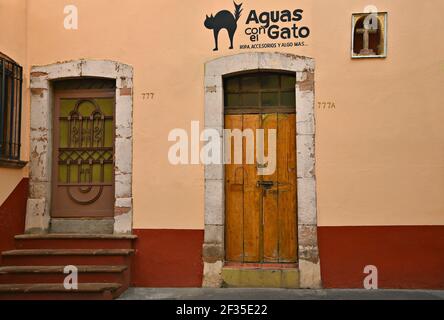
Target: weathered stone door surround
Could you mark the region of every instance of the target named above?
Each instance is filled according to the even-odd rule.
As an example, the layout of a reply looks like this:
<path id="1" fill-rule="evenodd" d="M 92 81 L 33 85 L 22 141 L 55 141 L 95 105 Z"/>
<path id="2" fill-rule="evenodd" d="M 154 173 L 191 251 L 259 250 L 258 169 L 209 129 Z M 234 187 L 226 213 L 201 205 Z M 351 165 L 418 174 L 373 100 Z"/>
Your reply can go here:
<path id="1" fill-rule="evenodd" d="M 258 70 L 268 70 L 294 72 L 296 76 L 296 128 L 297 162 L 298 236 L 298 262 L 300 274 L 300 287 L 311 288 L 321 287 L 320 269 L 316 230 L 317 226 L 316 205 L 315 153 L 314 86 L 314 73 L 315 65 L 313 59 L 290 54 L 276 53 L 264 53 L 256 52 L 239 54 L 220 58 L 205 63 L 205 128 L 217 129 L 222 137 L 224 125 L 223 76 L 235 73 Z M 224 262 L 224 212 L 224 164 L 205 165 L 205 236 L 203 248 L 204 271 L 203 286 L 219 287 L 222 283 L 221 272 Z"/>
<path id="2" fill-rule="evenodd" d="M 113 61 L 101 60 L 78 60 L 32 67 L 30 77 L 31 105 L 30 174 L 30 186 L 27 204 L 26 221 L 26 233 L 44 233 L 48 231 L 50 223 L 51 191 L 52 132 L 53 114 L 53 94 L 51 81 L 65 79 L 87 77 L 95 77 L 112 79 L 116 80 L 115 107 L 115 165 L 114 169 L 115 183 L 114 222 L 114 233 L 131 233 L 132 229 L 132 144 L 133 104 L 132 100 L 133 70 L 131 66 Z"/>

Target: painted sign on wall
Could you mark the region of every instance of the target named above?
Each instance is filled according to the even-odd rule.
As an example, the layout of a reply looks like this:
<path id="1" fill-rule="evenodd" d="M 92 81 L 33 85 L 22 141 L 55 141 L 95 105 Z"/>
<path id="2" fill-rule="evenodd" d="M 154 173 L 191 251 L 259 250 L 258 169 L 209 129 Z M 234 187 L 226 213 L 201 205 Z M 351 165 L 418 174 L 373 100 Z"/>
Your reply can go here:
<path id="1" fill-rule="evenodd" d="M 269 48 L 283 47 L 302 46 L 306 45 L 303 40 L 310 35 L 310 30 L 307 26 L 299 24 L 303 19 L 303 10 L 298 8 L 290 10 L 289 9 L 268 11 L 259 11 L 255 9 L 249 10 L 245 20 L 240 20 L 244 9 L 242 3 L 233 2 L 234 6 L 233 11 L 227 10 L 221 10 L 215 14 L 207 15 L 203 26 L 213 31 L 214 41 L 214 47 L 213 51 L 218 51 L 218 47 L 220 31 L 226 30 L 229 38 L 230 44 L 229 49 L 233 49 L 236 33 L 241 30 L 248 38 L 250 42 L 240 44 L 239 49 L 246 49 Z M 282 40 L 280 43 L 273 40 Z M 263 42 L 267 40 L 271 42 Z"/>

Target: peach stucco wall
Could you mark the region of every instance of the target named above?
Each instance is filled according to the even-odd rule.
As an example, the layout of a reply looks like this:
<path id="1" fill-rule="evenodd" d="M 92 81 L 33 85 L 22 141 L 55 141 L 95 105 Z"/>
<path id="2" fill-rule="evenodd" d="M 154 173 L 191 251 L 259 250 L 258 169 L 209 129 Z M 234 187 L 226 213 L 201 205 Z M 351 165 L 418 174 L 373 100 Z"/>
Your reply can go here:
<path id="1" fill-rule="evenodd" d="M 358 0 L 299 0 L 243 0 L 242 26 L 236 35 L 234 50 L 228 50 L 226 33 L 221 34 L 218 53 L 213 52 L 213 34 L 202 25 L 206 15 L 224 9 L 234 10 L 232 1 L 176 0 L 148 1 L 144 0 L 39 0 L 27 2 L 27 24 L 15 23 L 24 9 L 23 5 L 11 9 L 17 18 L 0 10 L 0 18 L 7 14 L 8 27 L 17 37 L 0 33 L 0 49 L 26 66 L 48 64 L 69 59 L 111 59 L 134 66 L 134 228 L 149 228 L 202 229 L 204 224 L 203 191 L 203 165 L 173 166 L 168 163 L 167 152 L 172 143 L 167 141 L 168 132 L 174 128 L 189 128 L 192 120 L 203 121 L 204 100 L 203 79 L 205 62 L 218 57 L 248 51 L 239 49 L 239 45 L 249 41 L 242 31 L 248 10 L 304 9 L 302 24 L 310 28 L 311 34 L 305 41 L 306 46 L 287 49 L 260 49 L 260 51 L 281 51 L 315 58 L 316 102 L 335 102 L 335 110 L 316 110 L 316 165 L 319 225 L 444 225 L 444 96 L 442 89 L 444 82 L 444 43 L 442 39 L 444 1 L 374 0 L 370 2 L 381 11 L 388 11 L 388 58 L 352 60 L 350 56 L 350 35 L 351 13 L 362 11 L 369 1 Z M 63 6 L 74 3 L 79 8 L 79 30 L 63 29 Z M 11 178 L 11 186 L 0 182 L 0 200 L 8 187 L 12 190 L 17 178 Z M 143 100 L 143 92 L 154 92 L 154 100 Z M 24 118 L 28 118 L 30 104 L 26 101 Z M 15 1 L 0 0 L 3 7 Z M 27 46 L 26 54 L 19 49 Z M 0 20 L 3 29 L 5 22 Z"/>
<path id="2" fill-rule="evenodd" d="M 26 69 L 27 67 L 27 54 L 26 46 L 27 42 L 26 33 L 27 26 L 26 21 L 26 0 L 0 0 L 0 52 L 1 52 L 14 60 Z M 22 179 L 28 172 L 27 168 L 19 169 L 14 169 L 0 168 L 0 206 Z M 21 157 L 24 161 L 28 158 L 29 150 L 28 146 L 29 142 L 29 114 L 28 93 L 24 89 L 24 103 L 23 107 L 25 111 L 23 114 L 22 139 L 24 145 L 22 150 Z M 29 81 L 29 77 L 25 74 L 25 83 Z"/>

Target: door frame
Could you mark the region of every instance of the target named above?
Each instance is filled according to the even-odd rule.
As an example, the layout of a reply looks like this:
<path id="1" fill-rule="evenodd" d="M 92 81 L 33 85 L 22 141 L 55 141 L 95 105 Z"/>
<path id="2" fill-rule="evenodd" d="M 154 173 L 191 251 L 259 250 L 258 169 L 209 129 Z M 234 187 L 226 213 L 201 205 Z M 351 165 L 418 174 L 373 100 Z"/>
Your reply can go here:
<path id="1" fill-rule="evenodd" d="M 317 240 L 317 211 L 315 165 L 315 127 L 314 104 L 314 74 L 315 66 L 314 59 L 285 53 L 273 53 L 255 52 L 253 53 L 244 53 L 218 58 L 205 63 L 204 94 L 205 92 L 204 123 L 205 129 L 216 129 L 223 138 L 224 120 L 223 77 L 229 75 L 260 70 L 290 72 L 296 74 L 296 84 L 295 88 L 296 102 L 297 188 L 298 254 L 298 266 L 300 274 L 300 288 L 321 288 L 320 264 Z M 219 164 L 205 164 L 204 185 L 204 221 L 205 227 L 204 231 L 203 260 L 204 265 L 203 276 L 203 287 L 219 287 L 223 284 L 221 275 L 225 257 L 224 243 L 225 223 L 225 190 L 224 165 L 221 157 Z M 223 143 L 219 155 L 224 156 Z"/>
<path id="2" fill-rule="evenodd" d="M 133 68 L 126 64 L 108 60 L 82 60 L 63 62 L 42 66 L 32 66 L 30 76 L 30 93 L 31 103 L 30 124 L 31 146 L 29 181 L 29 193 L 27 203 L 25 229 L 25 233 L 48 233 L 51 219 L 52 168 L 54 97 L 52 81 L 67 79 L 82 79 L 82 77 L 93 77 L 116 80 L 115 99 L 115 134 L 114 138 L 115 152 L 114 179 L 115 186 L 114 213 L 114 234 L 128 234 L 132 232 L 133 201 L 132 194 L 132 176 L 133 158 L 132 154 L 133 140 Z"/>

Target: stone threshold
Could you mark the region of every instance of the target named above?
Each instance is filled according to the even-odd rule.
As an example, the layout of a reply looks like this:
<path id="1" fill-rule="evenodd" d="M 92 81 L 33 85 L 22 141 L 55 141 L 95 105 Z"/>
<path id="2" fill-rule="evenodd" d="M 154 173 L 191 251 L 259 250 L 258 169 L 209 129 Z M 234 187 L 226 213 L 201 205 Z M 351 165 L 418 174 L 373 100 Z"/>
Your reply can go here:
<path id="1" fill-rule="evenodd" d="M 250 268 L 257 269 L 281 269 L 294 268 L 298 268 L 298 264 L 296 263 L 251 263 L 229 262 L 225 262 L 224 267 L 235 268 L 242 268 L 246 269 Z"/>
<path id="2" fill-rule="evenodd" d="M 223 282 L 222 287 L 245 288 L 279 288 L 296 289 L 300 287 L 300 277 L 298 268 L 284 268 L 278 267 L 272 268 L 236 267 L 224 266 L 221 273 Z"/>

